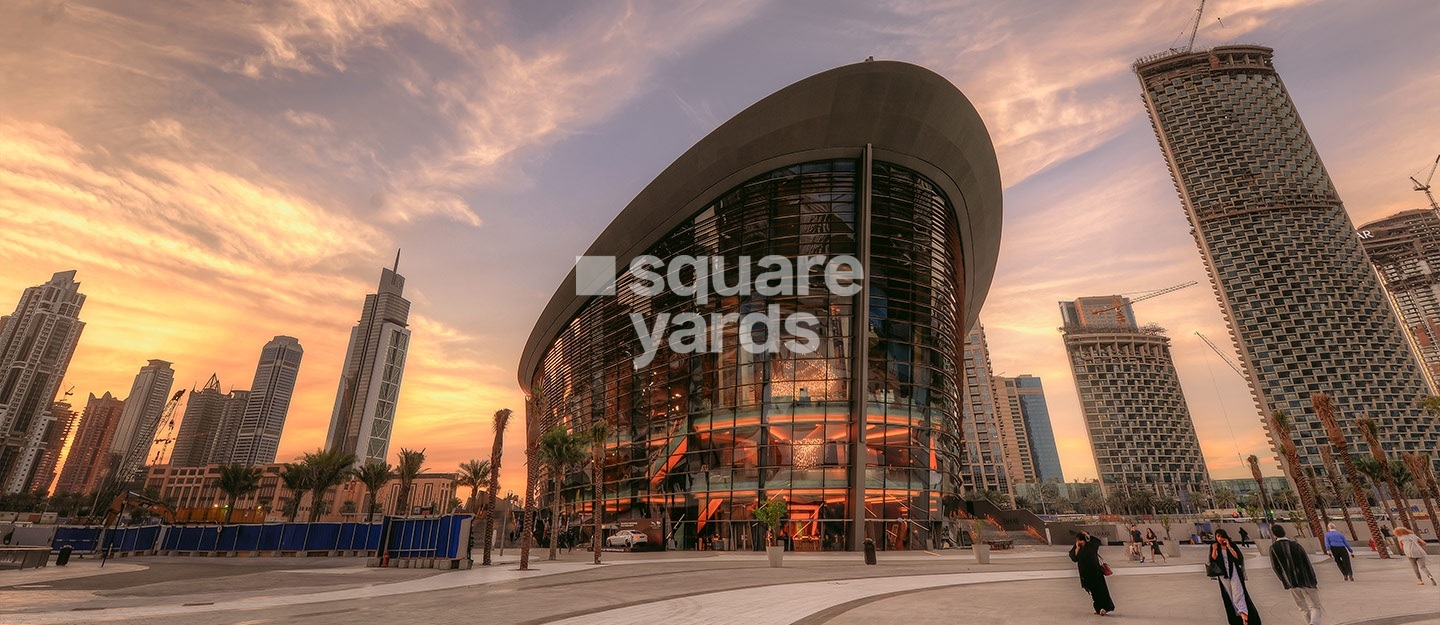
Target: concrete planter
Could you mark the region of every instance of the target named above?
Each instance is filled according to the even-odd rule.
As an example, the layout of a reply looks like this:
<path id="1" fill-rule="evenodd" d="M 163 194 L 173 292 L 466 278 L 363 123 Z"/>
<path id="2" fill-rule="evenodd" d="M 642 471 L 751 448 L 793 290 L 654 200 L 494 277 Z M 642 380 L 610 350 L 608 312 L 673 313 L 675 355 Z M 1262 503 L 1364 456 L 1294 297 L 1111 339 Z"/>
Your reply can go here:
<path id="1" fill-rule="evenodd" d="M 984 544 L 977 544 L 973 546 L 975 560 L 977 564 L 989 564 L 990 560 L 990 554 L 991 546 Z"/>
<path id="2" fill-rule="evenodd" d="M 1180 540 L 1163 540 L 1162 550 L 1168 558 L 1180 557 Z"/>
<path id="3" fill-rule="evenodd" d="M 781 568 L 783 563 L 784 546 L 767 546 L 766 551 L 768 561 L 771 568 Z"/>
<path id="4" fill-rule="evenodd" d="M 1321 540 L 1317 538 L 1306 537 L 1294 539 L 1305 549 L 1306 553 L 1317 554 L 1322 552 Z"/>
<path id="5" fill-rule="evenodd" d="M 1270 548 L 1273 542 L 1273 539 L 1263 538 L 1256 538 L 1255 543 L 1261 556 L 1268 557 L 1270 553 Z"/>

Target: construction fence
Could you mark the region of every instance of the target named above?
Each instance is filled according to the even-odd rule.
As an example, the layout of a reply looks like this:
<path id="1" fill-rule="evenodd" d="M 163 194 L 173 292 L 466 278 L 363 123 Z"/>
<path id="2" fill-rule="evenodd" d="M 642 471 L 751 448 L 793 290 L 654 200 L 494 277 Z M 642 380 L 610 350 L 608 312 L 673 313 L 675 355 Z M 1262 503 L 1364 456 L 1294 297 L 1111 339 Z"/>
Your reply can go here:
<path id="1" fill-rule="evenodd" d="M 216 556 L 248 554 L 341 554 L 379 557 L 382 553 L 394 558 L 456 559 L 468 557 L 471 515 L 448 515 L 439 517 L 406 518 L 388 517 L 377 523 L 293 523 L 206 525 L 159 525 L 117 528 L 63 526 L 56 529 L 51 547 L 55 551 L 67 546 L 80 553 L 94 553 L 110 550 L 111 555 L 171 555 L 176 554 Z"/>

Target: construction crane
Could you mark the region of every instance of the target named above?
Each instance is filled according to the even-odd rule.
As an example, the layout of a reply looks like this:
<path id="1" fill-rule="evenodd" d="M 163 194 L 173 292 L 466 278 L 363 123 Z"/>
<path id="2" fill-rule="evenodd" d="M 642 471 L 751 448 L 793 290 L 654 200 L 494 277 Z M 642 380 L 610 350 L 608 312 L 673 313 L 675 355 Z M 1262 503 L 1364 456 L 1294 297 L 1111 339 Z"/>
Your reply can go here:
<path id="1" fill-rule="evenodd" d="M 171 443 L 175 442 L 175 423 L 174 414 L 180 400 L 186 392 L 183 388 L 176 392 L 164 407 L 161 417 L 161 421 L 166 423 L 166 433 L 164 438 L 157 438 L 152 442 L 161 444 L 161 448 L 156 453 L 151 465 L 158 465 Z"/>
<path id="2" fill-rule="evenodd" d="M 1239 364 L 1220 350 L 1214 343 L 1199 331 L 1194 331 L 1195 335 L 1199 337 L 1223 362 L 1243 379 L 1248 381 L 1248 378 Z M 1232 438 L 1232 444 L 1236 454 L 1236 458 L 1243 463 L 1242 456 L 1234 430 L 1229 418 L 1228 411 L 1225 410 L 1223 401 L 1220 397 L 1217 383 L 1216 388 L 1216 397 L 1221 403 L 1221 409 Z M 1214 377 L 1212 372 L 1212 384 L 1214 384 Z"/>
<path id="3" fill-rule="evenodd" d="M 1424 192 L 1431 205 L 1432 209 L 1440 211 L 1440 203 L 1437 202 L 1431 191 L 1431 182 L 1438 166 L 1440 166 L 1440 155 L 1437 155 L 1435 162 L 1432 165 L 1424 183 L 1422 183 L 1415 177 L 1411 175 L 1410 179 L 1414 184 L 1414 190 Z"/>
<path id="4" fill-rule="evenodd" d="M 1145 292 L 1137 297 L 1123 301 L 1119 295 L 1113 296 L 1113 305 L 1108 307 L 1093 309 L 1089 311 L 1089 315 L 1098 315 L 1108 312 L 1115 311 L 1117 319 L 1117 324 L 1123 326 L 1127 324 L 1123 309 L 1127 306 L 1196 285 L 1196 280 L 1156 290 Z"/>
<path id="5" fill-rule="evenodd" d="M 1235 372 L 1243 378 L 1247 378 L 1239 364 L 1225 354 L 1209 339 L 1199 331 L 1195 331 L 1195 335 L 1199 337 L 1221 360 Z"/>
<path id="6" fill-rule="evenodd" d="M 1187 43 L 1183 51 L 1187 53 L 1192 51 L 1194 42 L 1198 33 L 1198 30 L 1203 12 L 1205 1 L 1201 0 L 1193 18 Z"/>

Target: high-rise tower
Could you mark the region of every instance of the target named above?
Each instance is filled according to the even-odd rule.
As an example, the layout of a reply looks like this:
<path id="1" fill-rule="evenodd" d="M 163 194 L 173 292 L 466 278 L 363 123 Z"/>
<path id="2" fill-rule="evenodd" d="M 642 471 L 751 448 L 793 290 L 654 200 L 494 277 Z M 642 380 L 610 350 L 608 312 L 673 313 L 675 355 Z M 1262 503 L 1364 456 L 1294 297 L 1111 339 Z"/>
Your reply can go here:
<path id="1" fill-rule="evenodd" d="M 239 461 L 234 459 L 236 446 L 246 409 L 249 402 L 250 390 L 231 390 L 225 397 L 221 414 L 216 427 L 214 450 L 205 464 L 225 464 Z"/>
<path id="2" fill-rule="evenodd" d="M 1024 374 L 1015 377 L 994 377 L 994 384 L 1002 417 L 1000 423 L 1005 434 L 1007 469 L 1013 480 L 1029 482 L 1064 482 L 1041 378 Z M 1009 457 L 1013 453 L 1018 454 L 1013 458 Z"/>
<path id="3" fill-rule="evenodd" d="M 1011 479 L 1006 470 L 1005 447 L 993 383 L 991 362 L 983 326 L 977 321 L 974 328 L 967 333 L 964 346 L 964 370 L 966 385 L 964 400 L 961 407 L 961 426 L 963 434 L 960 474 L 966 489 L 979 491 L 993 490 L 1007 496 L 1013 495 Z"/>
<path id="4" fill-rule="evenodd" d="M 1402 212 L 1361 226 L 1358 235 L 1362 245 L 1381 280 L 1424 366 L 1433 394 L 1437 393 L 1437 383 L 1440 379 L 1440 215 L 1434 209 L 1416 209 Z"/>
<path id="5" fill-rule="evenodd" d="M 1138 326 L 1127 298 L 1110 296 L 1081 298 L 1060 303 L 1065 345 L 1096 463 L 1103 493 L 1147 491 L 1176 498 L 1187 511 L 1203 508 L 1211 491 L 1208 471 L 1170 352 L 1170 341 L 1157 326 Z M 1091 313 L 1117 306 L 1116 312 Z"/>
<path id="6" fill-rule="evenodd" d="M 152 359 L 140 369 L 133 383 L 110 446 L 109 453 L 120 457 L 119 469 L 114 477 L 106 477 L 123 483 L 133 479 L 148 459 L 147 455 L 154 441 L 154 436 L 172 387 L 174 373 L 168 361 Z"/>
<path id="7" fill-rule="evenodd" d="M 214 463 L 230 463 L 240 422 L 238 415 L 243 413 L 248 395 L 246 391 L 222 392 L 217 375 L 212 375 L 200 390 L 192 390 L 188 397 L 186 407 L 169 461 L 170 465 L 178 467 L 199 467 Z"/>
<path id="8" fill-rule="evenodd" d="M 410 302 L 403 297 L 404 277 L 398 274 L 398 252 L 395 269 L 383 269 L 377 293 L 367 295 L 359 322 L 352 330 L 326 442 L 326 449 L 340 449 L 354 453 L 359 463 L 386 458 L 410 336 L 407 325 Z"/>
<path id="9" fill-rule="evenodd" d="M 13 313 L 0 319 L 0 493 L 8 494 L 23 491 L 32 482 L 44 449 L 44 438 L 51 420 L 51 407 L 84 326 L 77 318 L 86 298 L 78 292 L 79 283 L 74 280 L 76 272 L 72 270 L 54 274 L 48 283 L 26 289 Z"/>
<path id="10" fill-rule="evenodd" d="M 50 486 L 55 479 L 59 458 L 77 420 L 78 415 L 69 402 L 62 399 L 53 403 L 50 412 L 51 419 L 44 435 L 42 453 L 28 491 L 50 494 Z"/>
<path id="11" fill-rule="evenodd" d="M 1168 53 L 1140 60 L 1134 65 L 1154 128 L 1246 371 L 1261 415 L 1281 409 L 1290 415 L 1302 464 L 1318 466 L 1327 438 L 1310 405 L 1313 392 L 1329 393 L 1352 445 L 1367 449 L 1353 421 L 1367 415 L 1376 418 L 1382 443 L 1389 452 L 1431 450 L 1440 444 L 1440 421 L 1423 413 L 1419 401 L 1430 393 L 1425 377 L 1367 259 L 1355 230 L 1288 93 L 1272 63 L 1272 48 L 1239 44 L 1204 51 Z M 1273 450 L 1281 450 L 1271 431 Z"/>
<path id="12" fill-rule="evenodd" d="M 274 463 L 304 351 L 297 339 L 287 336 L 275 336 L 263 348 L 229 462 L 250 465 Z M 393 415 L 393 400 L 390 405 Z"/>
<path id="13" fill-rule="evenodd" d="M 124 407 L 124 401 L 106 392 L 100 397 L 90 394 L 80 419 L 79 425 L 55 489 L 56 493 L 91 493 L 109 470 L 110 455 L 109 450 Z"/>

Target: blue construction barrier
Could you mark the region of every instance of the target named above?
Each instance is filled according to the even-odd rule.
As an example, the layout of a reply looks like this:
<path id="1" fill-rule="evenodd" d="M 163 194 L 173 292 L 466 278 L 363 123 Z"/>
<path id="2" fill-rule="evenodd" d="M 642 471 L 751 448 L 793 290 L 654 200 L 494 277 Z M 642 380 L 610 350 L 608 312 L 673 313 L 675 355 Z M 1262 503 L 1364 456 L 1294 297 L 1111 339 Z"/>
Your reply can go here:
<path id="1" fill-rule="evenodd" d="M 221 553 L 248 552 L 378 551 L 384 542 L 392 558 L 457 558 L 465 555 L 468 544 L 468 514 L 407 519 L 387 517 L 378 523 L 294 523 L 218 525 L 187 525 L 128 527 L 104 530 L 104 547 L 112 547 L 118 552 L 168 551 Z M 56 532 L 52 549 L 70 546 L 77 552 L 95 552 L 101 540 L 102 527 L 59 527 Z"/>
<path id="2" fill-rule="evenodd" d="M 157 525 L 137 527 L 127 527 L 108 530 L 104 535 L 102 549 L 112 549 L 116 552 L 142 552 L 154 549 L 161 533 L 161 526 Z"/>
<path id="3" fill-rule="evenodd" d="M 386 517 L 383 523 L 385 540 L 384 551 L 392 558 L 429 558 L 450 559 L 462 557 L 467 554 L 469 540 L 468 531 L 470 515 L 450 515 L 439 517 L 403 518 Z"/>
<path id="4" fill-rule="evenodd" d="M 63 526 L 58 527 L 52 544 L 52 550 L 58 550 L 68 545 L 76 552 L 95 552 L 101 531 L 99 527 Z"/>

